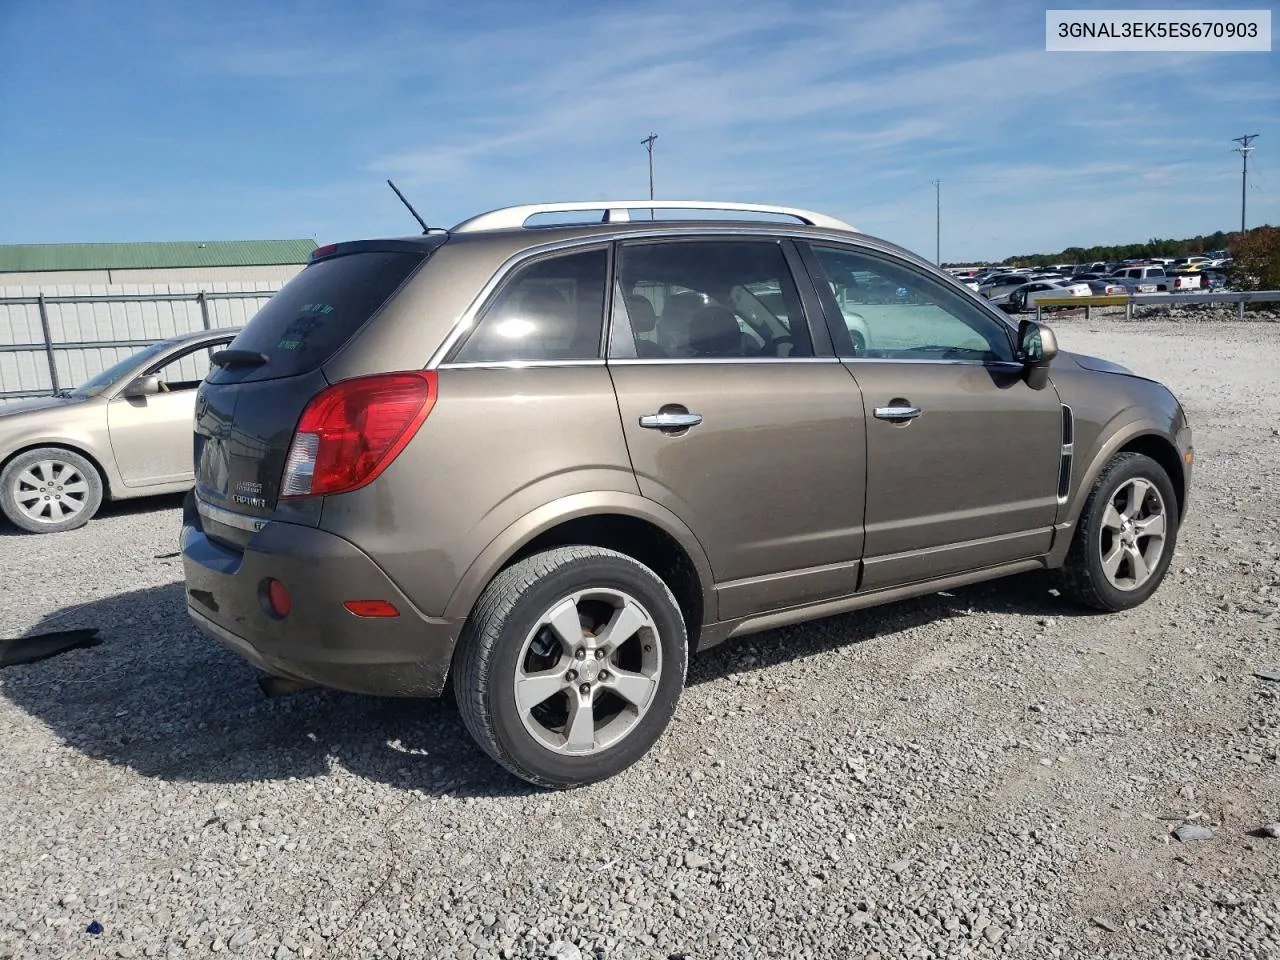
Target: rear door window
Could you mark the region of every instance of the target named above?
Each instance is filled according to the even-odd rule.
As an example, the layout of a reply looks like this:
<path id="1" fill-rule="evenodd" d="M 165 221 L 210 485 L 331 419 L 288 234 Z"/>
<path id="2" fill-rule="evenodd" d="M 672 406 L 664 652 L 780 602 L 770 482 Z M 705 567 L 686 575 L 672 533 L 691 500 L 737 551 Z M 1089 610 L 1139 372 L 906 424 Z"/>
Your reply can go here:
<path id="1" fill-rule="evenodd" d="M 422 261 L 425 253 L 370 251 L 348 254 L 310 264 L 270 299 L 232 343 L 232 349 L 264 354 L 269 360 L 260 366 L 216 369 L 209 375 L 209 382 L 262 380 L 308 373 L 330 359 L 387 301 Z"/>
<path id="2" fill-rule="evenodd" d="M 781 245 L 777 242 L 733 239 L 625 243 L 619 249 L 618 280 L 628 312 L 637 357 L 658 360 L 778 358 L 813 356 L 813 349 L 797 290 Z"/>

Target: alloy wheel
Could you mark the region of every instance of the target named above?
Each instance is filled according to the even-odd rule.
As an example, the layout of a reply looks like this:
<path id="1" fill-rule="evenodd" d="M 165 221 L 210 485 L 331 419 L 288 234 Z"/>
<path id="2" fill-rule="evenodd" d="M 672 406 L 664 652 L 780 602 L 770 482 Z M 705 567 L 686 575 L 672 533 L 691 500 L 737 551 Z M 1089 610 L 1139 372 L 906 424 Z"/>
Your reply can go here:
<path id="1" fill-rule="evenodd" d="M 515 675 L 515 698 L 521 721 L 528 732 L 552 751 L 581 756 L 604 751 L 629 734 L 645 715 L 657 691 L 662 668 L 662 652 L 653 618 L 637 600 L 620 590 L 600 588 L 582 590 L 562 599 L 541 615 L 520 649 Z"/>
<path id="2" fill-rule="evenodd" d="M 1135 477 L 1121 484 L 1111 496 L 1102 519 L 1099 547 L 1104 575 L 1114 588 L 1126 591 L 1136 590 L 1148 581 L 1159 564 L 1165 549 L 1166 537 L 1166 513 L 1164 500 L 1155 484 L 1141 477 Z"/>

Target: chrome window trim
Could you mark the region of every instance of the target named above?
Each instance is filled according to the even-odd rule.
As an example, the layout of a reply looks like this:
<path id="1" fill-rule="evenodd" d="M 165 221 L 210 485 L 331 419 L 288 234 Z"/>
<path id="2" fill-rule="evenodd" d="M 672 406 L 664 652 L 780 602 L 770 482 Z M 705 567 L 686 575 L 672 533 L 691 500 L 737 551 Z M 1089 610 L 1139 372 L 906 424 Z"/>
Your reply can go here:
<path id="1" fill-rule="evenodd" d="M 866 235 L 854 235 L 815 227 L 797 228 L 787 224 L 762 223 L 748 226 L 743 223 L 723 225 L 715 220 L 699 224 L 657 225 L 653 229 L 606 230 L 586 236 L 571 237 L 531 244 L 504 260 L 474 298 L 454 322 L 441 344 L 431 355 L 424 369 L 436 369 L 459 341 L 471 328 L 479 311 L 498 287 L 528 260 L 578 248 L 608 245 L 625 240 L 711 239 L 729 237 L 788 239 L 799 242 L 840 244 L 898 258 L 943 279 L 972 300 L 991 318 L 1003 324 L 1016 336 L 1017 326 L 1012 319 L 950 275 L 907 250 Z"/>
<path id="2" fill-rule="evenodd" d="M 836 357 L 741 357 L 707 358 L 615 358 L 608 361 L 608 366 L 623 365 L 694 365 L 717 364 L 798 364 L 821 363 L 839 363 L 840 359 Z"/>
<path id="3" fill-rule="evenodd" d="M 1006 361 L 1000 360 L 990 361 L 959 359 L 901 358 L 848 357 L 838 358 L 842 362 L 855 364 L 876 363 L 905 364 L 950 365 L 962 365 L 1001 369 L 1018 370 L 1023 369 L 1024 365 L 1016 361 Z"/>
<path id="4" fill-rule="evenodd" d="M 605 360 L 597 359 L 537 360 L 529 361 L 516 360 L 502 361 L 486 361 L 452 362 L 441 364 L 435 369 L 442 371 L 447 370 L 485 369 L 489 368 L 514 369 L 552 367 L 580 367 L 605 366 Z"/>

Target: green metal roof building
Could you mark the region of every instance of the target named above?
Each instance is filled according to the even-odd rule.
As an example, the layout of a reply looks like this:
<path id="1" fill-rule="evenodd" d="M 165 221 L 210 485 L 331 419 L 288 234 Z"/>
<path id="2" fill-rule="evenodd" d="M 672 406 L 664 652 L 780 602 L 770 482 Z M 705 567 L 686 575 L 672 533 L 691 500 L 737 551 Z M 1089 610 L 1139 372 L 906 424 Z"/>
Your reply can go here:
<path id="1" fill-rule="evenodd" d="M 283 282 L 300 270 L 318 244 L 312 239 L 272 240 L 37 244 L 0 245 L 0 286 L 90 283 L 94 284 L 272 280 Z"/>

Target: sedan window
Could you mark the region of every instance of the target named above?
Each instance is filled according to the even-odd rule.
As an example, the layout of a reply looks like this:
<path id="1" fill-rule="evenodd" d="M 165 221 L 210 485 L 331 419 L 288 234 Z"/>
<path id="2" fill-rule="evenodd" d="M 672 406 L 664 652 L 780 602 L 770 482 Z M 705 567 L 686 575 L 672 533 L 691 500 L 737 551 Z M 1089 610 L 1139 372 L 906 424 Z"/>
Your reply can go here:
<path id="1" fill-rule="evenodd" d="M 164 352 L 174 345 L 168 341 L 160 341 L 126 356 L 72 391 L 72 395 L 85 397 L 100 395 L 126 374 L 147 360 Z"/>

